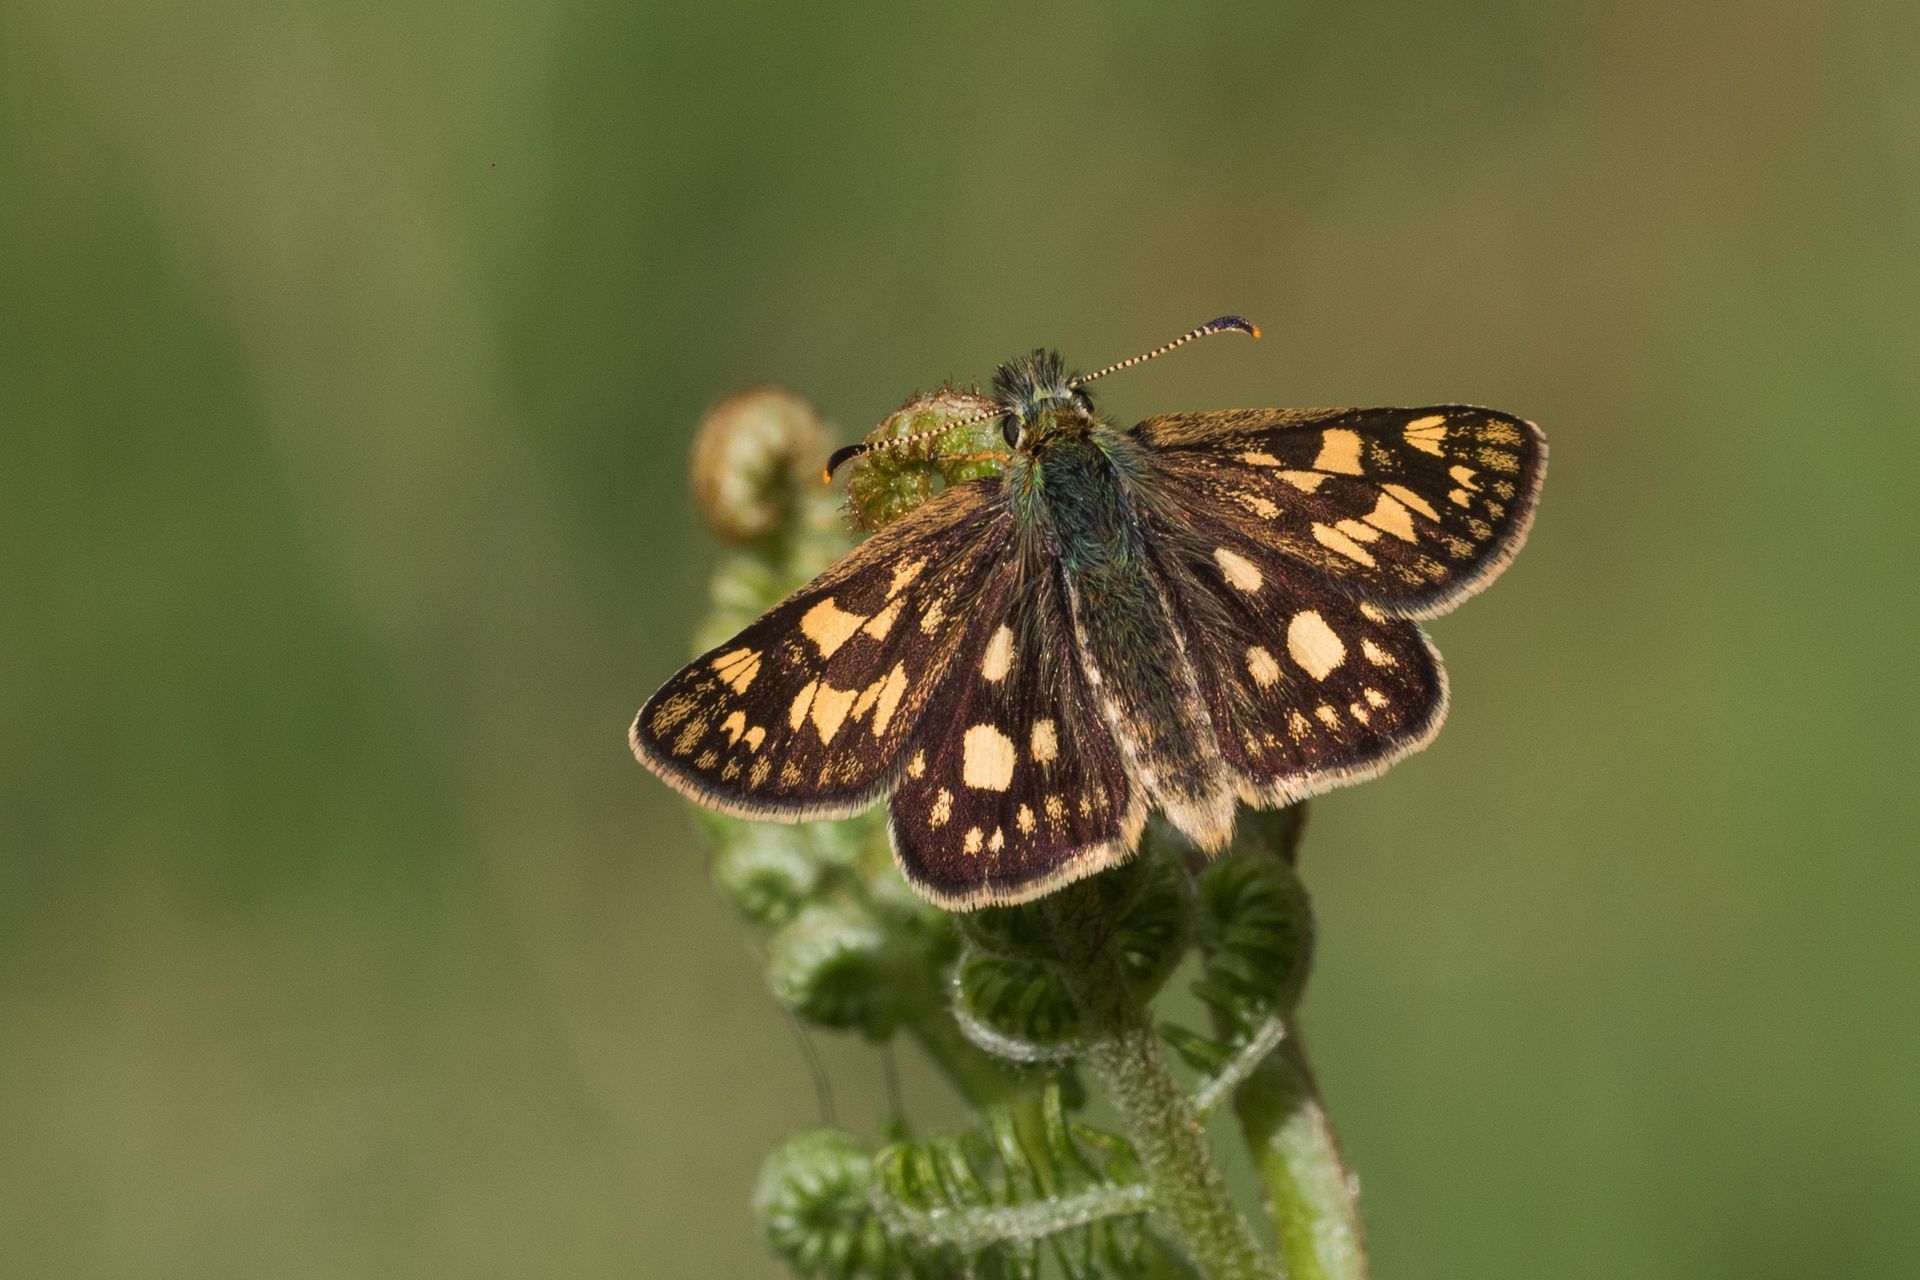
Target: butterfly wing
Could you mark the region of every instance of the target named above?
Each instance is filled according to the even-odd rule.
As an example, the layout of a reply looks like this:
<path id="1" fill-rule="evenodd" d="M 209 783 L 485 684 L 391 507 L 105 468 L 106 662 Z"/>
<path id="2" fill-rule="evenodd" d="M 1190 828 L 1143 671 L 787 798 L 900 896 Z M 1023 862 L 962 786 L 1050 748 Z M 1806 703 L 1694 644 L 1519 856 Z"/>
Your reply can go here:
<path id="1" fill-rule="evenodd" d="M 1495 577 L 1524 542 L 1545 470 L 1546 444 L 1533 424 L 1495 410 L 1453 405 L 1422 408 L 1255 410 L 1149 418 L 1134 431 L 1154 451 L 1164 495 L 1178 512 L 1208 517 L 1238 545 L 1252 545 L 1316 570 L 1343 593 L 1404 617 L 1431 617 L 1447 611 Z"/>
<path id="2" fill-rule="evenodd" d="M 1545 466 L 1545 444 L 1532 424 L 1490 410 L 1444 406 L 1418 409 L 1302 410 L 1179 415 L 1147 420 L 1135 432 L 1152 447 L 1157 480 L 1148 516 L 1157 557 L 1225 759 L 1248 802 L 1275 806 L 1375 774 L 1430 741 L 1445 715 L 1448 688 L 1439 656 L 1412 619 L 1443 613 L 1495 577 L 1524 541 Z"/>
<path id="3" fill-rule="evenodd" d="M 890 806 L 890 832 L 901 871 L 923 896 L 951 909 L 1022 902 L 1129 858 L 1146 817 L 1146 798 L 1131 784 L 1112 736 L 1098 712 L 1072 650 L 1064 590 L 1052 565 L 1029 562 L 1007 577 L 975 612 L 966 638 L 922 717 Z"/>
<path id="4" fill-rule="evenodd" d="M 1231 578 L 1210 561 L 1171 568 L 1164 576 L 1218 743 L 1243 801 L 1267 807 L 1289 804 L 1325 789 L 1369 778 L 1430 742 L 1445 716 L 1448 688 L 1439 656 L 1415 623 L 1354 600 L 1323 579 L 1271 560 L 1252 591 L 1250 574 L 1237 570 Z M 1250 551 L 1245 564 L 1260 563 Z"/>
<path id="5" fill-rule="evenodd" d="M 1012 522 L 996 500 L 997 480 L 953 487 L 877 534 L 727 642 L 707 652 L 667 681 L 643 706 L 630 731 L 630 744 L 639 760 L 678 791 L 712 808 L 738 817 L 789 820 L 848 816 L 873 804 L 892 784 L 903 745 L 911 738 L 983 595 L 1004 590 Z"/>

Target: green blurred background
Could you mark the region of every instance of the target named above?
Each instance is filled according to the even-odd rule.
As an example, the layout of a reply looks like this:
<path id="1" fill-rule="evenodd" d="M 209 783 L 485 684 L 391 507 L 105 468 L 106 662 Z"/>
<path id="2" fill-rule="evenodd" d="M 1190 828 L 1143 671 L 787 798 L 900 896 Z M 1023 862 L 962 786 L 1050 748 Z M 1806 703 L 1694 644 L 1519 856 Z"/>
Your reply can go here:
<path id="1" fill-rule="evenodd" d="M 1920 374 L 1920 10 L 1908 3 L 1011 5 L 677 6 L 589 1 L 266 5 L 3 0 L 0 37 L 0 1274 L 38 1277 L 771 1276 L 744 1203 L 763 1152 L 819 1115 L 797 1040 L 764 991 L 753 934 L 716 899 L 681 804 L 628 758 L 630 713 L 683 656 L 714 554 L 691 514 L 683 461 L 700 412 L 730 390 L 774 380 L 810 393 L 849 439 L 909 391 L 1046 342 L 1086 365 L 1129 355 L 1224 310 L 1256 317 L 1268 339 L 1209 343 L 1112 383 L 1102 402 L 1120 416 L 1237 405 L 1486 402 L 1541 421 L 1555 458 L 1532 545 L 1493 591 L 1432 628 L 1451 662 L 1456 710 L 1434 750 L 1317 806 L 1305 856 L 1324 939 L 1307 1015 L 1325 1088 L 1364 1184 L 1380 1277 L 1911 1277 L 1920 1271 L 1920 858 L 1916 858 L 1914 504 Z M 824 1038 L 841 1122 L 869 1129 L 886 1104 L 877 1054 Z M 902 1087 L 916 1118 L 954 1120 L 936 1080 L 903 1052 Z"/>

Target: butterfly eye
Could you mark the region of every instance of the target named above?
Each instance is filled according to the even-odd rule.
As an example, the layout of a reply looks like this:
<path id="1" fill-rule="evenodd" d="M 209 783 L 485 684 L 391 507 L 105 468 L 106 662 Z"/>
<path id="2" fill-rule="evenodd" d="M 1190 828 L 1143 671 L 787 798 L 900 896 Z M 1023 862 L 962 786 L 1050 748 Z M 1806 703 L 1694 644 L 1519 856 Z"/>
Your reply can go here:
<path id="1" fill-rule="evenodd" d="M 1018 447 L 1022 434 L 1022 428 L 1017 418 L 1011 413 L 1002 418 L 1001 430 L 1004 439 L 1009 447 Z"/>

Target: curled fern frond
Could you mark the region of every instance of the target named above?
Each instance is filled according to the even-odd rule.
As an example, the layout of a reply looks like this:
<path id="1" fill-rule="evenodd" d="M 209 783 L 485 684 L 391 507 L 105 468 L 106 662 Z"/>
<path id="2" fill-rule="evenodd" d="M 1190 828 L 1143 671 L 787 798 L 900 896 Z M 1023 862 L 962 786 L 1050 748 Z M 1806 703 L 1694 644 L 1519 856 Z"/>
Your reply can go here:
<path id="1" fill-rule="evenodd" d="M 879 1280 L 930 1275 L 885 1230 L 870 1204 L 871 1158 L 854 1136 L 831 1128 L 800 1132 L 774 1150 L 763 1164 L 751 1203 L 765 1241 L 795 1274 L 808 1280 Z"/>
<path id="2" fill-rule="evenodd" d="M 961 1031 L 976 1046 L 1004 1060 L 1023 1063 L 1061 1061 L 1070 1057 L 1081 1029 L 1079 1011 L 1056 973 L 1042 962 L 968 948 L 956 969 L 951 1010 Z"/>
<path id="3" fill-rule="evenodd" d="M 1156 838 L 1158 826 L 1150 828 L 1134 860 L 1075 886 L 1088 911 L 1097 911 L 1103 921 L 1111 922 L 1111 943 L 1119 958 L 1131 994 L 1142 1002 L 1151 998 L 1179 964 L 1192 926 L 1192 885 L 1185 871 Z M 1072 961 L 1059 950 L 1061 938 L 1044 902 L 1012 907 L 980 909 L 961 919 L 962 932 L 973 949 L 1008 959 L 1030 961 L 1053 969 Z"/>
<path id="4" fill-rule="evenodd" d="M 1199 939 L 1205 958 L 1203 974 L 1194 985 L 1195 993 L 1229 1024 L 1237 1039 L 1244 1039 L 1271 1016 L 1290 1017 L 1303 991 L 1311 968 L 1314 928 L 1308 894 L 1292 867 L 1277 858 L 1254 856 L 1229 857 L 1209 868 L 1199 879 Z"/>
<path id="5" fill-rule="evenodd" d="M 850 902 L 809 905 L 776 933 L 770 942 L 768 976 L 776 1000 L 800 1017 L 819 1026 L 858 1029 L 877 1040 L 890 1034 L 898 1018 L 897 965 L 888 931 L 868 911 Z"/>
<path id="6" fill-rule="evenodd" d="M 1003 467 L 1007 448 L 996 419 L 979 417 L 994 407 L 992 399 L 948 387 L 928 396 L 915 397 L 880 423 L 864 440 L 871 448 L 854 462 L 848 484 L 847 510 L 859 528 L 874 531 L 930 500 L 941 488 L 993 474 Z"/>
<path id="7" fill-rule="evenodd" d="M 1161 1028 L 1165 1039 L 1188 1064 L 1210 1076 L 1194 1100 L 1201 1111 L 1208 1111 L 1249 1075 L 1284 1038 L 1311 969 L 1314 929 L 1309 898 L 1291 863 L 1279 853 L 1298 832 L 1298 820 L 1250 833 L 1249 844 L 1204 870 L 1198 881 L 1197 939 L 1203 954 L 1202 970 L 1191 989 L 1213 1014 L 1211 1035 L 1172 1025 Z M 1289 841 L 1285 846 L 1269 842 L 1277 836 Z"/>
<path id="8" fill-rule="evenodd" d="M 730 397 L 706 414 L 694 439 L 692 477 L 696 506 L 712 533 L 723 542 L 741 546 L 771 535 L 792 521 L 795 508 L 825 453 L 823 428 L 811 403 L 793 392 L 771 387 L 746 391 Z"/>
<path id="9" fill-rule="evenodd" d="M 1003 1059 L 1026 1063 L 1066 1060 L 1081 1033 L 1081 1013 L 1061 976 L 1061 966 L 1071 960 L 1059 952 L 1060 937 L 1040 905 L 981 910 L 961 919 L 966 944 L 953 983 L 953 1014 L 960 1029 L 978 1047 Z M 1191 925 L 1191 886 L 1182 867 L 1150 843 L 1133 863 L 1089 881 L 1081 892 L 1099 895 L 1098 907 L 1114 922 L 1113 944 L 1132 994 L 1142 1001 L 1149 1000 L 1179 963 Z"/>
<path id="10" fill-rule="evenodd" d="M 828 870 L 806 842 L 791 830 L 716 816 L 707 826 L 714 837 L 713 880 L 720 893 L 746 918 L 757 923 L 778 926 L 792 920 L 823 886 Z"/>
<path id="11" fill-rule="evenodd" d="M 1123 1139 L 1067 1121 L 1058 1086 L 1050 1086 L 1043 1097 L 1038 1135 L 1024 1134 L 1014 1113 L 1005 1107 L 988 1109 L 989 1131 L 897 1143 L 876 1155 L 871 1190 L 873 1208 L 892 1236 L 922 1250 L 944 1250 L 971 1269 L 1024 1277 L 1037 1275 L 1043 1245 L 1069 1276 L 1091 1276 L 1102 1266 L 1121 1276 L 1139 1274 L 1144 1244 L 1140 1219 L 1152 1206 L 1132 1152 Z"/>

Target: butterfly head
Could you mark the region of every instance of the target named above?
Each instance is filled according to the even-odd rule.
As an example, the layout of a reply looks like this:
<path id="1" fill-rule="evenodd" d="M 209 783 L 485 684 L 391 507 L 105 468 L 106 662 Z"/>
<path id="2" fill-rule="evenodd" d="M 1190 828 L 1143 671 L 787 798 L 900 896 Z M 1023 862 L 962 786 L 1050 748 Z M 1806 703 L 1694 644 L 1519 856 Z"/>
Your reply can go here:
<path id="1" fill-rule="evenodd" d="M 1042 350 L 999 366 L 994 377 L 995 398 L 1004 411 L 1001 421 L 1002 434 L 1010 448 L 1030 448 L 1057 434 L 1087 432 L 1095 420 L 1091 399 L 1078 377 L 1067 374 L 1058 352 Z"/>
<path id="2" fill-rule="evenodd" d="M 1068 374 L 1058 353 L 1042 349 L 999 366 L 994 379 L 995 402 L 968 417 L 947 421 L 932 430 L 845 446 L 831 454 L 822 477 L 827 481 L 846 462 L 877 449 L 896 450 L 926 446 L 929 441 L 977 423 L 999 418 L 1003 437 L 1010 448 L 1030 450 L 1057 436 L 1087 433 L 1097 420 L 1085 384 L 1103 376 L 1144 363 L 1201 337 L 1222 332 L 1237 332 L 1260 337 L 1259 328 L 1244 317 L 1223 315 L 1159 347 L 1088 374 Z"/>

